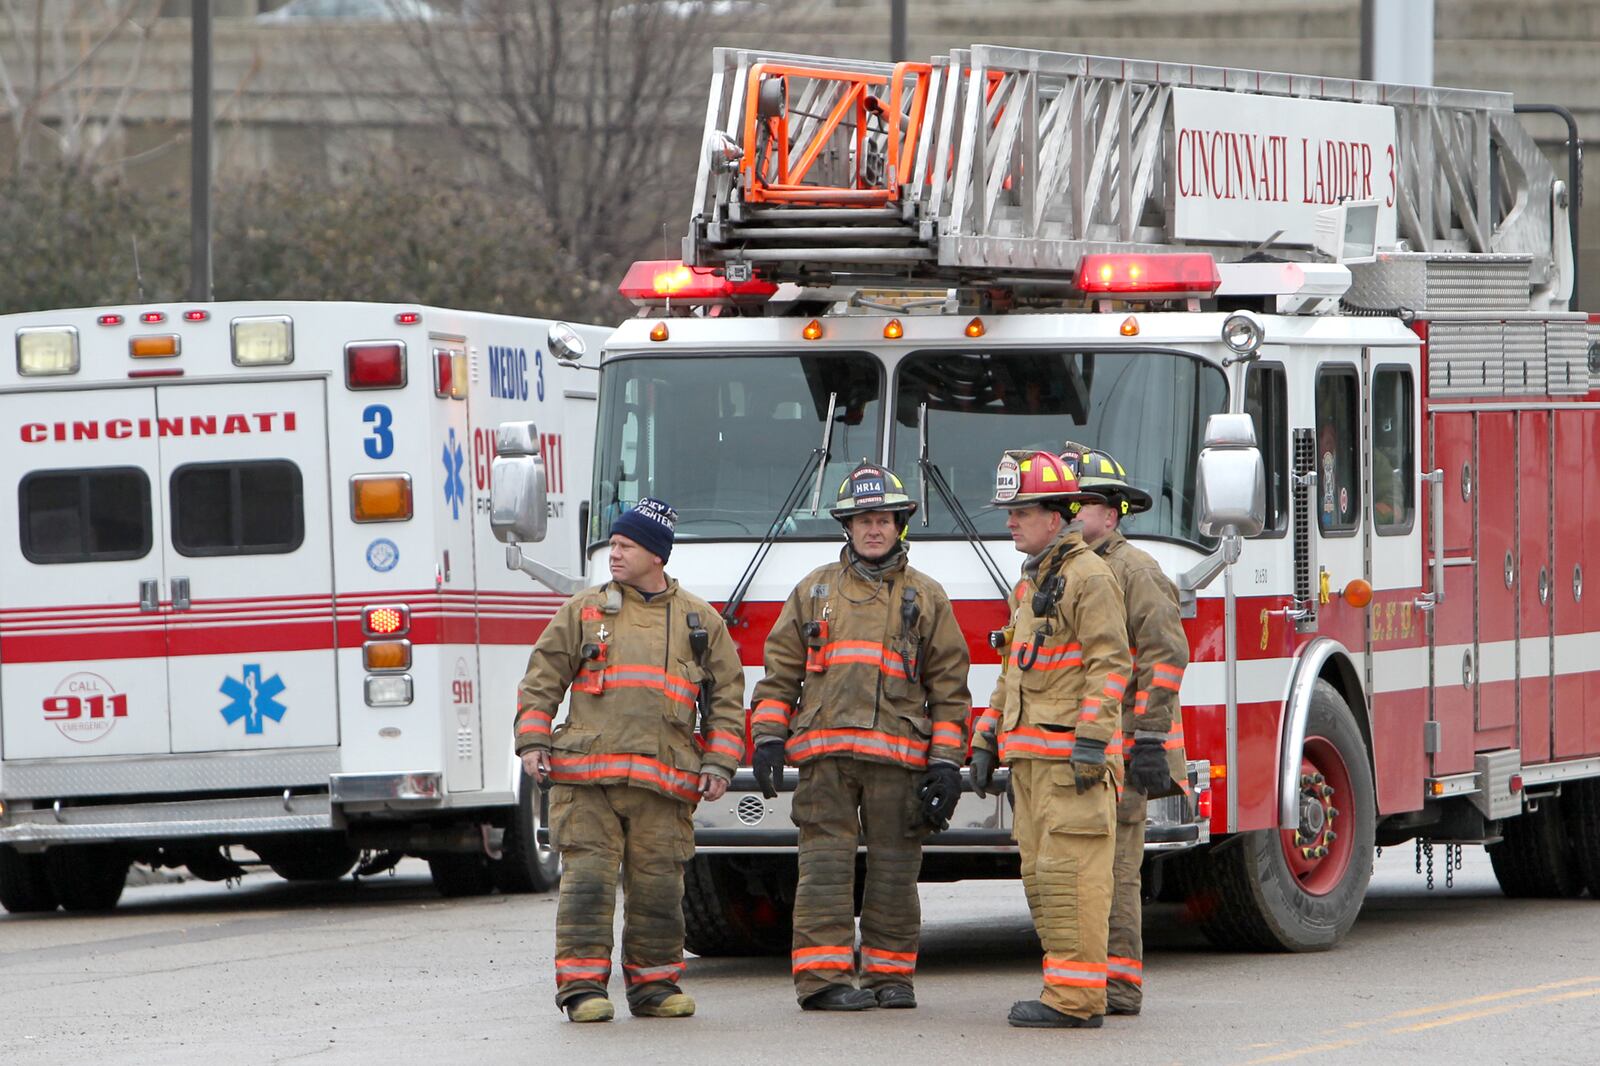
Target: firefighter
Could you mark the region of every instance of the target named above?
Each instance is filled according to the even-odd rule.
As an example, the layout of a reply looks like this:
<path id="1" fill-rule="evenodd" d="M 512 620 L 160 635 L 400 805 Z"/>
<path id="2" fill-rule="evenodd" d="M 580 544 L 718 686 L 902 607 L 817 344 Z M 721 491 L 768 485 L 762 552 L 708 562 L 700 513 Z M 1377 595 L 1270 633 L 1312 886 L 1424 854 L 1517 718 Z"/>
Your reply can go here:
<path id="1" fill-rule="evenodd" d="M 743 673 L 736 649 L 717 613 L 666 575 L 664 567 L 672 551 L 676 512 L 659 500 L 647 498 L 617 517 L 610 531 L 610 581 L 569 598 L 539 638 L 520 686 L 515 742 L 525 770 L 549 787 L 553 841 L 565 862 L 556 918 L 556 1004 L 575 1022 L 607 1022 L 615 1014 L 607 993 L 612 961 L 614 907 L 619 866 L 625 900 L 622 953 L 624 981 L 630 1012 L 642 1017 L 684 1017 L 694 1013 L 694 1000 L 677 986 L 684 967 L 683 865 L 693 854 L 692 812 L 699 798 L 720 799 L 743 754 Z M 569 686 L 572 694 L 568 717 L 552 731 L 552 720 Z M 698 711 L 702 736 L 694 735 Z"/>
<path id="2" fill-rule="evenodd" d="M 1015 1002 L 1008 1019 L 1012 1026 L 1044 1028 L 1099 1028 L 1106 1008 L 1107 940 L 1113 885 L 1114 829 L 1121 763 L 1120 707 L 1131 669 L 1122 596 L 1111 569 L 1085 544 L 1075 511 L 1087 499 L 1059 457 L 1047 451 L 1007 451 L 997 467 L 993 505 L 1008 510 L 1007 526 L 1017 550 L 1024 554 L 1023 576 L 1012 596 L 1010 625 L 994 639 L 1005 651 L 1002 672 L 973 740 L 972 781 L 980 797 L 992 788 L 997 760 L 1009 764 L 1024 889 L 1043 948 L 1043 989 L 1038 999 Z"/>
<path id="3" fill-rule="evenodd" d="M 919 876 L 923 836 L 946 825 L 962 790 L 958 768 L 965 757 L 970 709 L 968 648 L 942 586 L 908 565 L 904 535 L 916 506 L 892 471 L 864 460 L 842 483 L 830 514 L 843 525 L 847 542 L 839 559 L 806 575 L 788 598 L 765 644 L 766 675 L 753 691 L 753 767 L 764 794 L 773 798 L 786 758 L 800 767 L 791 813 L 798 830 L 799 881 L 794 910 L 792 975 L 801 1009 L 831 1011 L 916 1007 L 913 984 L 920 932 Z M 858 843 L 864 833 L 867 848 L 858 969 L 855 956 L 854 884 Z"/>
<path id="4" fill-rule="evenodd" d="M 1108 564 L 1122 591 L 1133 660 L 1132 682 L 1122 701 L 1121 726 L 1125 740 L 1133 738 L 1124 787 L 1117 811 L 1115 879 L 1108 947 L 1107 1012 L 1114 1015 L 1137 1015 L 1142 1005 L 1141 869 L 1148 799 L 1186 791 L 1187 778 L 1178 695 L 1188 658 L 1188 642 L 1181 623 L 1176 588 L 1150 555 L 1129 543 L 1120 530 L 1122 518 L 1148 511 L 1154 502 L 1148 493 L 1130 484 L 1121 465 L 1109 454 L 1069 441 L 1061 458 L 1076 476 L 1080 490 L 1099 499 L 1079 505 L 1084 540 Z"/>

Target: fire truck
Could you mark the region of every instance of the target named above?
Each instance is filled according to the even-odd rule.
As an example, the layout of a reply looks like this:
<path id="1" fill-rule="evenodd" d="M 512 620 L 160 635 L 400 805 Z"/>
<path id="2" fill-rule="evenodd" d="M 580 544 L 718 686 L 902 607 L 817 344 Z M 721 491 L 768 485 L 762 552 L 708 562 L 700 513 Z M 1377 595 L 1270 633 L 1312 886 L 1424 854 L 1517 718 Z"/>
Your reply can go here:
<path id="1" fill-rule="evenodd" d="M 704 143 L 682 261 L 636 264 L 621 287 L 641 310 L 606 341 L 586 551 L 601 554 L 611 517 L 645 495 L 667 499 L 679 510 L 673 576 L 721 603 L 753 683 L 778 608 L 800 576 L 836 555 L 842 540 L 824 502 L 863 456 L 887 464 L 917 488 L 922 506 L 910 529 L 911 560 L 949 591 L 971 651 L 974 702 L 985 703 L 1001 668 L 989 634 L 1004 627 L 1020 562 L 989 499 L 1001 450 L 1083 442 L 1114 454 L 1156 505 L 1124 526 L 1178 584 L 1193 658 L 1180 688 L 1190 793 L 1152 806 L 1146 885 L 1177 901 L 1218 945 L 1307 951 L 1333 946 L 1357 919 L 1378 846 L 1484 844 L 1509 896 L 1600 896 L 1600 602 L 1583 578 L 1600 572 L 1600 479 L 1587 459 L 1600 444 L 1600 329 L 1573 310 L 1575 167 L 1562 179 L 1509 95 L 982 46 L 898 65 L 722 48 L 715 53 Z M 767 802 L 744 770 L 722 802 L 701 804 L 685 903 L 691 949 L 702 954 L 787 951 L 795 865 L 787 793 Z M 1016 876 L 1008 801 L 969 794 L 925 851 L 924 880 Z"/>
<path id="2" fill-rule="evenodd" d="M 568 592 L 583 582 L 578 523 L 587 487 L 595 398 L 593 373 L 557 363 L 605 336 L 593 327 L 426 307 L 357 303 L 172 303 L 14 314 L 0 319 L 16 356 L 0 369 L 0 459 L 9 480 L 0 502 L 0 899 L 9 912 L 104 909 L 117 903 L 131 862 L 183 868 L 206 880 L 233 879 L 257 859 L 288 879 L 328 879 L 390 867 L 404 854 L 424 856 L 445 894 L 547 889 L 558 873 L 556 857 L 535 843 L 543 808 L 510 749 L 515 686 L 536 635 Z M 498 451 L 536 468 L 549 534 L 519 564 L 547 580 L 545 590 L 508 571 L 491 529 L 489 476 Z"/>

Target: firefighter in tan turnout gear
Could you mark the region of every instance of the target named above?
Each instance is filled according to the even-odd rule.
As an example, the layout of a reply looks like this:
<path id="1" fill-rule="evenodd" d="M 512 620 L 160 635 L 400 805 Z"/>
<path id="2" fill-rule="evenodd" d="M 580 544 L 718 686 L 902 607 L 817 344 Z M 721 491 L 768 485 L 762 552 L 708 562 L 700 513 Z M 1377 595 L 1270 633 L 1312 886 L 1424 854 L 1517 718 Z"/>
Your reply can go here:
<path id="1" fill-rule="evenodd" d="M 695 1002 L 677 986 L 684 967 L 683 865 L 693 854 L 692 811 L 699 798 L 720 799 L 743 754 L 743 674 L 737 651 L 718 613 L 663 572 L 673 544 L 675 511 L 648 497 L 616 519 L 610 534 L 610 583 L 577 593 L 563 605 L 535 645 L 520 690 L 515 742 L 527 773 L 551 784 L 549 795 L 553 840 L 565 862 L 556 919 L 556 1003 L 574 1021 L 608 1021 L 615 1013 L 606 993 L 611 970 L 616 886 L 620 866 L 626 907 L 622 938 L 623 975 L 630 1011 L 640 1017 L 680 1017 L 694 1014 Z M 569 686 L 573 695 L 568 718 L 552 730 L 552 720 Z"/>
<path id="2" fill-rule="evenodd" d="M 1099 1028 L 1106 1008 L 1107 939 L 1113 883 L 1114 828 L 1121 763 L 1120 708 L 1131 670 L 1122 593 L 1107 565 L 1085 544 L 1073 513 L 1085 496 L 1060 458 L 1048 452 L 1010 451 L 997 466 L 994 505 L 1009 510 L 1007 525 L 1016 548 L 1027 557 L 1012 602 L 1011 624 L 996 643 L 1006 650 L 1000 677 L 973 741 L 972 780 L 980 797 L 992 787 L 997 758 L 1010 766 L 1022 876 L 1030 910 L 1044 949 L 1042 995 L 1013 1004 L 1008 1021 L 1018 1027 Z"/>
<path id="3" fill-rule="evenodd" d="M 1179 615 L 1177 590 L 1150 555 L 1129 543 L 1120 531 L 1121 518 L 1151 509 L 1151 495 L 1129 483 L 1123 468 L 1111 455 L 1068 441 L 1061 459 L 1077 477 L 1080 490 L 1099 498 L 1079 506 L 1084 539 L 1108 565 L 1122 589 L 1133 662 L 1132 682 L 1123 699 L 1121 721 L 1124 739 L 1132 738 L 1124 788 L 1117 812 L 1115 882 L 1109 937 L 1107 1004 L 1110 1014 L 1138 1014 L 1142 1004 L 1141 870 L 1148 798 L 1175 794 L 1187 786 L 1187 762 L 1184 754 L 1178 696 L 1188 657 L 1188 643 Z"/>
<path id="4" fill-rule="evenodd" d="M 810 572 L 789 596 L 765 644 L 765 678 L 755 687 L 752 720 L 755 773 L 765 795 L 773 797 L 786 758 L 800 767 L 792 808 L 798 836 L 799 884 L 794 908 L 793 979 L 802 1009 L 843 1011 L 916 1007 L 913 985 L 920 931 L 919 879 L 922 840 L 932 828 L 944 829 L 959 797 L 970 710 L 967 677 L 971 658 L 947 597 L 940 585 L 908 565 L 903 535 L 916 506 L 892 471 L 864 461 L 842 483 L 832 515 L 844 525 L 848 542 L 839 560 Z M 857 846 L 864 833 L 867 852 L 858 969 L 853 899 Z"/>

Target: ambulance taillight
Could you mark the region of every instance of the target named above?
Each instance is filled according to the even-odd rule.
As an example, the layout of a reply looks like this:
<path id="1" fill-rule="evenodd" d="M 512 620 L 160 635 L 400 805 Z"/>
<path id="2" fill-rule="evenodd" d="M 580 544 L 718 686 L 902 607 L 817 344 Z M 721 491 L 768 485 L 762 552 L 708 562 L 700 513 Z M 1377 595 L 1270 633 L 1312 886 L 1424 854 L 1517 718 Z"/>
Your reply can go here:
<path id="1" fill-rule="evenodd" d="M 67 375 L 76 373 L 80 365 L 78 333 L 74 327 L 25 327 L 17 330 L 16 339 L 17 366 L 19 374 L 29 376 Z"/>
<path id="2" fill-rule="evenodd" d="M 348 343 L 345 347 L 346 385 L 350 390 L 370 390 L 400 388 L 407 384 L 405 345 L 399 341 L 365 341 Z"/>
<path id="3" fill-rule="evenodd" d="M 409 630 L 410 622 L 410 612 L 408 607 L 403 605 L 366 606 L 362 615 L 362 627 L 364 635 L 371 637 L 388 637 L 405 635 Z"/>

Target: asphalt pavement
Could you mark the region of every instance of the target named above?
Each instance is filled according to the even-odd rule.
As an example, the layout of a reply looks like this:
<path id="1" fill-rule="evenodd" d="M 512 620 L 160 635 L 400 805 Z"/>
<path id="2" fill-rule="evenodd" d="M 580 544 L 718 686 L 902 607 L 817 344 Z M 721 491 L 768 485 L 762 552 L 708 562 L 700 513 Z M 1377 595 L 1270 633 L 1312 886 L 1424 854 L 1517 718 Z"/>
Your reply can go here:
<path id="1" fill-rule="evenodd" d="M 1447 888 L 1440 848 L 1430 892 L 1408 846 L 1384 852 L 1360 921 L 1336 951 L 1304 955 L 1231 954 L 1213 950 L 1170 904 L 1153 906 L 1147 916 L 1147 998 L 1141 1017 L 1109 1018 L 1099 1031 L 1024 1031 L 1004 1023 L 1010 1002 L 1037 994 L 1039 958 L 1019 884 L 1009 881 L 922 885 L 925 929 L 917 983 L 919 1010 L 826 1016 L 797 1010 L 785 959 L 690 959 L 684 986 L 700 1003 L 696 1018 L 681 1020 L 631 1019 L 584 1027 L 566 1023 L 552 1006 L 553 895 L 449 901 L 436 898 L 421 863 L 402 863 L 398 876 L 307 887 L 253 874 L 234 887 L 193 882 L 130 888 L 112 915 L 0 916 L 0 1065 L 50 1064 L 418 1063 L 733 1064 L 999 1064 L 1087 1057 L 1152 1066 L 1167 1063 L 1594 1063 L 1600 1060 L 1600 900 L 1514 901 L 1501 897 L 1481 848 L 1469 848 Z"/>

